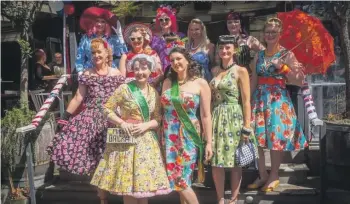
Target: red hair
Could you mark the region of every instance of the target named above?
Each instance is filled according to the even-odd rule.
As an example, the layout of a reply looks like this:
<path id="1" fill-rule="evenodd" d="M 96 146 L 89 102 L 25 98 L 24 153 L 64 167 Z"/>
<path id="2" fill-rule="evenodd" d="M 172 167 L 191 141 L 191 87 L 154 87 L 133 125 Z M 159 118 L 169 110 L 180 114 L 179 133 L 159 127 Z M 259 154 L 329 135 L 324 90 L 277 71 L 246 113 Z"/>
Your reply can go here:
<path id="1" fill-rule="evenodd" d="M 171 26 L 170 28 L 171 32 L 177 33 L 178 29 L 177 24 L 176 13 L 176 9 L 174 9 L 169 6 L 160 6 L 157 10 L 156 20 L 155 25 L 156 23 L 156 27 L 159 31 L 161 30 L 160 26 L 160 22 L 159 20 L 160 16 L 164 13 L 168 16 L 169 16 L 171 22 Z"/>

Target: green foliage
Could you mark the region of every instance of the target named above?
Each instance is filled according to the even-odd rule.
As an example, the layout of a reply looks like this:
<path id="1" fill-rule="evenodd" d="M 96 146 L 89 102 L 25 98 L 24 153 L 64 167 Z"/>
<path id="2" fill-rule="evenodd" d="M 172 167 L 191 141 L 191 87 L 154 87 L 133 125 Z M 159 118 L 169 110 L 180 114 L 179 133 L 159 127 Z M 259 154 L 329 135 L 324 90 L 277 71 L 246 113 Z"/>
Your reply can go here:
<path id="1" fill-rule="evenodd" d="M 129 1 L 120 1 L 113 3 L 114 6 L 111 11 L 113 13 L 119 17 L 131 16 L 135 16 L 137 13 L 141 8 L 141 4 L 136 4 L 135 2 Z"/>
<path id="2" fill-rule="evenodd" d="M 11 171 L 13 171 L 15 167 L 15 157 L 19 154 L 21 146 L 25 138 L 23 134 L 16 133 L 16 129 L 20 127 L 25 126 L 31 123 L 32 118 L 35 116 L 35 112 L 30 110 L 27 103 L 20 102 L 22 103 L 18 106 L 20 107 L 15 107 L 11 110 L 7 111 L 5 117 L 1 121 L 1 164 L 2 168 L 6 167 Z"/>
<path id="3" fill-rule="evenodd" d="M 29 42 L 23 39 L 20 39 L 17 41 L 20 46 L 21 51 L 22 55 L 26 57 L 26 58 L 30 58 L 32 54 L 32 50 Z"/>

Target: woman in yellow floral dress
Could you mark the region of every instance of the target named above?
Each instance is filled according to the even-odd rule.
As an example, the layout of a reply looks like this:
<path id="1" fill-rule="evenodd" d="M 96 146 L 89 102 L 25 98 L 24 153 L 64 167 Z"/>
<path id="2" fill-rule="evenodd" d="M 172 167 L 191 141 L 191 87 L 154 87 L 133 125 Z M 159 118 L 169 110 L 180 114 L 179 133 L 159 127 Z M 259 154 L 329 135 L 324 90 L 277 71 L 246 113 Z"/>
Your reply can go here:
<path id="1" fill-rule="evenodd" d="M 94 185 L 113 194 L 122 195 L 124 200 L 124 204 L 148 204 L 148 198 L 157 195 L 167 194 L 171 192 L 163 161 L 161 155 L 160 148 L 155 130 L 158 128 L 160 119 L 160 103 L 159 96 L 156 90 L 148 84 L 148 78 L 155 66 L 155 61 L 149 56 L 144 54 L 140 54 L 133 59 L 132 65 L 136 80 L 120 86 L 114 93 L 107 102 L 104 107 L 105 114 L 110 122 L 120 127 L 125 133 L 135 137 L 136 144 L 122 144 L 108 143 L 103 158 L 100 162 L 91 182 Z M 120 118 L 114 113 L 119 106 L 121 115 Z"/>

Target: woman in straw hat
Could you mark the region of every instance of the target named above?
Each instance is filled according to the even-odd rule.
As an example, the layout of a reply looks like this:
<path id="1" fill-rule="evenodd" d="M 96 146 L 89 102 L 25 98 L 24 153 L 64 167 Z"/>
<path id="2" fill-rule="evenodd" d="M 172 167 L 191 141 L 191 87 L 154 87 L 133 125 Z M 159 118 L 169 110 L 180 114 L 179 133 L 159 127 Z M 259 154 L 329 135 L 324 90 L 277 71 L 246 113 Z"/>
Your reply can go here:
<path id="1" fill-rule="evenodd" d="M 148 26 L 142 23 L 134 22 L 136 23 L 132 23 L 125 27 L 123 34 L 127 43 L 132 47 L 128 53 L 122 55 L 119 66 L 121 70 L 126 70 L 126 79 L 128 82 L 135 79 L 135 74 L 131 66 L 131 62 L 134 57 L 138 54 L 145 54 L 150 56 L 154 59 L 155 63 L 155 69 L 153 69 L 149 78 L 149 82 L 153 87 L 160 88 L 159 85 L 162 79 L 163 79 L 163 75 L 161 63 L 158 54 L 153 50 L 149 47 L 150 39 L 152 39 L 152 33 Z"/>
<path id="2" fill-rule="evenodd" d="M 91 68 L 93 67 L 91 56 L 91 51 L 90 47 L 92 39 L 97 38 L 102 38 L 107 41 L 113 52 L 113 56 L 112 67 L 114 68 L 118 67 L 120 58 L 122 54 L 127 52 L 127 48 L 124 42 L 123 37 L 121 31 L 121 26 L 119 21 L 117 17 L 112 13 L 108 10 L 96 7 L 90 7 L 84 11 L 80 19 L 80 28 L 86 32 L 82 37 L 80 41 L 79 46 L 77 50 L 76 65 L 76 70 L 80 75 L 84 69 Z"/>

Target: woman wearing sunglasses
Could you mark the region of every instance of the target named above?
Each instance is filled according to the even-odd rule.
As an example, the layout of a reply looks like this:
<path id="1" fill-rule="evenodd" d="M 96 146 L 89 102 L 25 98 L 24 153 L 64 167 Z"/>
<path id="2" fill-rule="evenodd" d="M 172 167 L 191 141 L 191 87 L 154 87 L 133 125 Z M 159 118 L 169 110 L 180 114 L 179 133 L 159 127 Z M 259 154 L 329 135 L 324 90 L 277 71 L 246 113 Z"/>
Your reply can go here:
<path id="1" fill-rule="evenodd" d="M 156 22 L 156 28 L 159 32 L 152 37 L 152 41 L 150 45 L 158 54 L 160 57 L 164 74 L 169 68 L 170 62 L 168 58 L 167 45 L 166 38 L 173 36 L 178 36 L 179 40 L 180 39 L 186 36 L 182 33 L 179 33 L 178 30 L 176 19 L 176 10 L 171 8 L 170 6 L 161 6 L 161 7 L 157 9 Z"/>
<path id="2" fill-rule="evenodd" d="M 123 34 L 127 43 L 128 43 L 131 49 L 127 54 L 123 54 L 121 58 L 119 66 L 121 70 L 126 70 L 126 78 L 127 82 L 131 81 L 135 79 L 135 74 L 131 66 L 131 61 L 135 55 L 140 54 L 147 54 L 153 58 L 156 64 L 154 69 L 153 69 L 149 79 L 149 83 L 156 88 L 160 88 L 159 84 L 163 79 L 163 75 L 162 66 L 158 55 L 156 51 L 152 50 L 149 46 L 149 39 L 152 39 L 152 33 L 148 26 L 144 24 L 140 23 L 132 23 L 127 26 L 124 30 Z"/>

